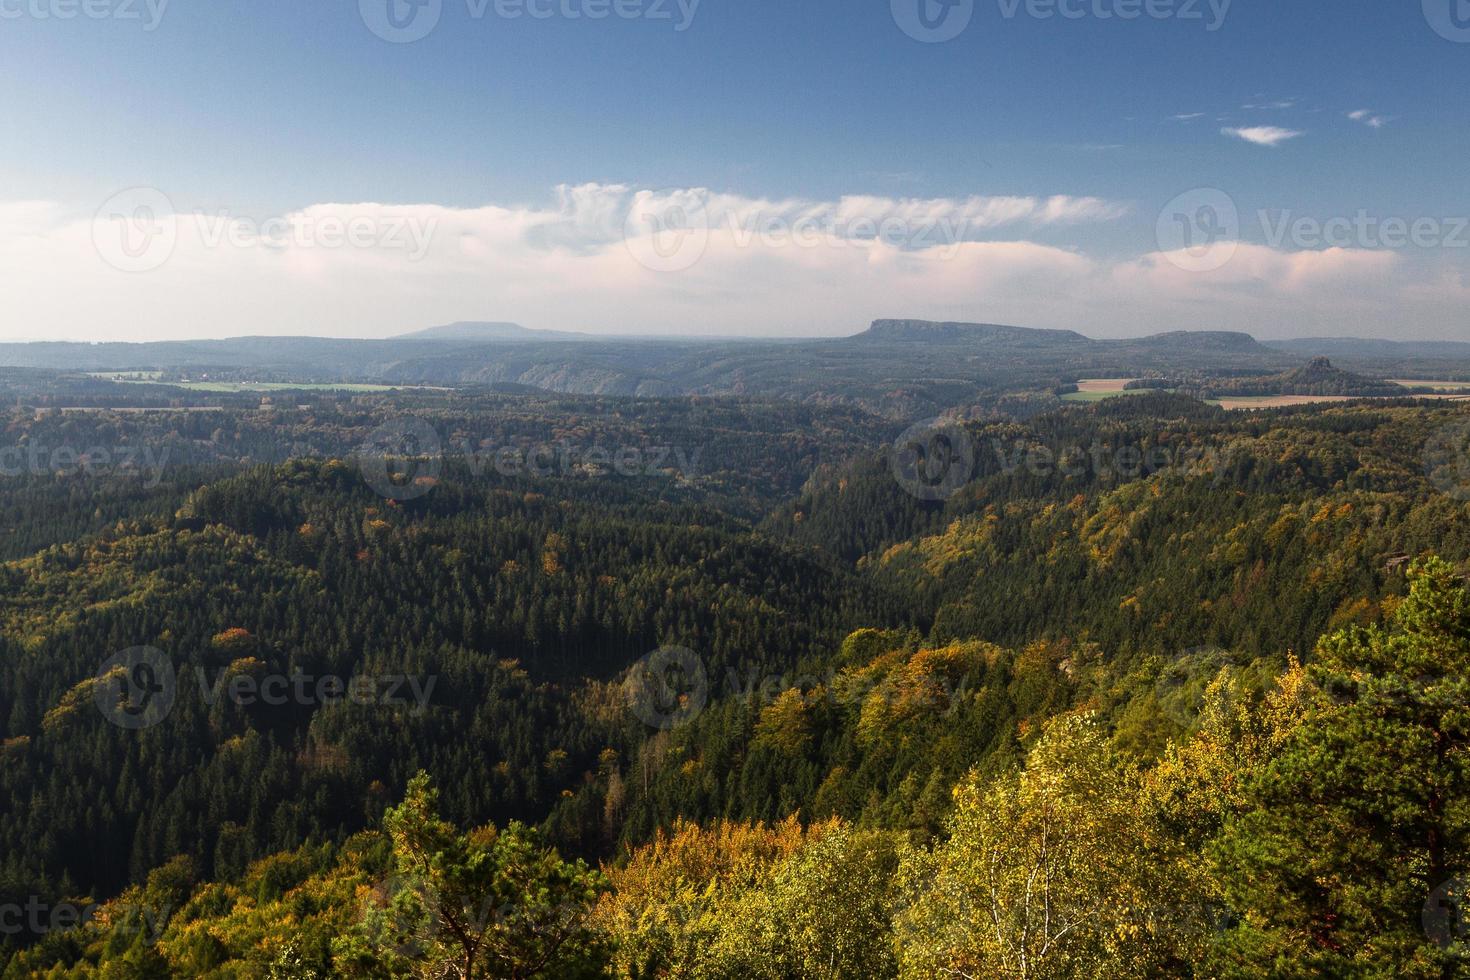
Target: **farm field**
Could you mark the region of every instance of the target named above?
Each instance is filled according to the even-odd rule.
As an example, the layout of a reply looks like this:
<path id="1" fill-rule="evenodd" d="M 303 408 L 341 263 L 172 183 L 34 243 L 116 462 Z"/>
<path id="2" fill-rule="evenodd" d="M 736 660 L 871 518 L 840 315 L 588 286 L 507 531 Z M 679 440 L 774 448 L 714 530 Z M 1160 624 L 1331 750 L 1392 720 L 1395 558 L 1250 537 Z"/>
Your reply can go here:
<path id="1" fill-rule="evenodd" d="M 1463 391 L 1470 390 L 1470 381 L 1431 380 L 1419 379 L 1389 379 L 1390 383 L 1398 384 L 1408 388 L 1421 387 L 1432 387 L 1446 391 Z"/>
<path id="2" fill-rule="evenodd" d="M 1209 400 L 1209 403 L 1230 410 L 1250 410 L 1358 400 L 1385 400 L 1376 396 L 1309 395 L 1272 395 L 1268 396 L 1243 396 Z M 1413 397 L 1435 400 L 1464 400 L 1470 397 L 1470 391 L 1461 394 L 1441 393 Z"/>
<path id="3" fill-rule="evenodd" d="M 1077 402 L 1095 402 L 1119 396 L 1144 394 L 1147 390 L 1126 390 L 1125 385 L 1136 379 L 1130 378 L 1120 379 L 1085 379 L 1077 381 L 1079 391 L 1062 396 L 1062 401 Z"/>
<path id="4" fill-rule="evenodd" d="M 1229 410 L 1262 409 L 1354 400 L 1351 396 L 1331 395 L 1266 395 L 1262 396 L 1240 396 L 1209 400 L 1209 404 L 1214 404 Z"/>

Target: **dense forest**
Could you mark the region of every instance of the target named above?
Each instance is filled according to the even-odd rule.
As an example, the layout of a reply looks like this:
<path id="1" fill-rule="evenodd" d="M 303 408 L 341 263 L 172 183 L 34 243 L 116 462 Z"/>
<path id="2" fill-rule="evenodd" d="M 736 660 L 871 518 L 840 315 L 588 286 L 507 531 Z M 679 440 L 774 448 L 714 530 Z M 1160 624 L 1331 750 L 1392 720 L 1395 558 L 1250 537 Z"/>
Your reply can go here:
<path id="1" fill-rule="evenodd" d="M 18 472 L 5 474 L 0 574 L 0 977 L 1169 977 L 1470 976 L 1458 901 L 1470 851 L 1470 605 L 1465 412 L 1452 404 L 1397 399 L 1234 414 L 1167 391 L 1009 414 L 997 405 L 909 429 L 850 404 L 465 392 L 343 393 L 163 406 L 140 384 L 138 410 L 13 410 L 3 422 Z M 946 473 L 916 488 L 899 450 L 939 436 Z"/>

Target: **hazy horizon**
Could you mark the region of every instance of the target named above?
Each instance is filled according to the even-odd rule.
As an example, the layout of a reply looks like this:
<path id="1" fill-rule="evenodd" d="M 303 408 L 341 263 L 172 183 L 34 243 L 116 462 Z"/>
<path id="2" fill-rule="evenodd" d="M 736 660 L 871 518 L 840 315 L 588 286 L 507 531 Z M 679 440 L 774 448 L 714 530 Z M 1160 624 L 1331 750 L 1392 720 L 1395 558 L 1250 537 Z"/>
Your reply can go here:
<path id="1" fill-rule="evenodd" d="M 92 345 L 205 342 L 256 339 L 308 339 L 354 341 L 416 340 L 415 334 L 441 326 L 478 325 L 488 323 L 517 327 L 535 334 L 553 333 L 564 334 L 588 341 L 615 340 L 645 341 L 734 342 L 760 343 L 782 341 L 833 340 L 854 338 L 866 332 L 871 324 L 864 324 L 860 329 L 840 334 L 718 334 L 684 335 L 673 333 L 596 332 L 536 327 L 505 321 L 457 321 L 451 324 L 435 324 L 376 336 L 318 333 L 239 334 L 158 338 L 147 340 L 98 340 L 75 337 L 24 337 L 0 339 L 0 344 L 83 344 Z M 1322 334 L 1282 337 L 1261 336 L 1250 331 L 1223 331 L 1179 329 L 1115 336 L 1096 336 L 1080 330 L 1074 331 L 1091 340 L 1116 341 L 1140 340 L 1168 333 L 1202 333 L 1225 332 L 1246 334 L 1263 343 L 1305 340 L 1335 341 L 1344 340 L 1388 341 L 1398 343 L 1417 343 L 1470 342 L 1470 338 L 1396 337 L 1379 337 L 1343 334 Z M 968 325 L 1000 326 L 1043 331 L 1072 328 L 993 323 L 988 321 L 933 321 L 912 317 L 881 317 L 874 320 L 919 320 L 925 322 L 952 322 Z M 450 337 L 445 343 L 456 342 Z"/>

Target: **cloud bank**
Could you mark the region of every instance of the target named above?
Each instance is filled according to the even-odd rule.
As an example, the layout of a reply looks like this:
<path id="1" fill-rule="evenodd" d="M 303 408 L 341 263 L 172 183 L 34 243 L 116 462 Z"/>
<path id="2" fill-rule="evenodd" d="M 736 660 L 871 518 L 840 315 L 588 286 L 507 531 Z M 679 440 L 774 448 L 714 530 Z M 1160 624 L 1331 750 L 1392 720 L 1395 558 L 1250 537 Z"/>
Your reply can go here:
<path id="1" fill-rule="evenodd" d="M 384 336 L 439 322 L 510 319 L 534 327 L 605 333 L 771 336 L 847 335 L 880 316 L 909 316 L 1068 327 L 1096 336 L 1125 336 L 1175 329 L 1243 329 L 1265 337 L 1323 333 L 1455 337 L 1462 333 L 1470 286 L 1463 258 L 1362 249 L 1290 251 L 1242 243 L 1222 269 L 1191 274 L 1167 251 L 1108 258 L 1034 239 L 1125 216 L 1128 205 L 1089 197 L 761 199 L 689 189 L 663 191 L 591 184 L 559 187 L 545 206 L 453 208 L 436 205 L 320 204 L 270 220 L 166 212 L 159 203 L 130 201 L 98 215 L 50 202 L 0 202 L 0 289 L 5 309 L 0 339 L 134 340 L 273 334 Z"/>

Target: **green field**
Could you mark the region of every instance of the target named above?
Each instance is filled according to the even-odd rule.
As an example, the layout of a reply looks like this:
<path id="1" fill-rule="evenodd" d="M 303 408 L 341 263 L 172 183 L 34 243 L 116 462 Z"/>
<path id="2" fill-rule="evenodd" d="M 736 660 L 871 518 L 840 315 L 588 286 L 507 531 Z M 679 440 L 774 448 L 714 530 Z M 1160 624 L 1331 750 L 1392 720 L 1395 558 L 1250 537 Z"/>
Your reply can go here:
<path id="1" fill-rule="evenodd" d="M 1160 389 L 1131 389 L 1129 390 L 1095 391 L 1082 391 L 1071 393 L 1061 396 L 1061 400 L 1069 402 L 1078 402 L 1091 403 L 1122 396 L 1129 396 L 1142 395 Z"/>
<path id="2" fill-rule="evenodd" d="M 309 391 L 336 391 L 370 393 L 406 390 L 445 390 L 420 386 L 343 383 L 265 382 L 187 381 L 159 381 L 147 378 L 117 375 L 96 375 L 127 384 L 157 384 L 200 392 L 225 393 L 288 391 L 304 390 Z"/>

